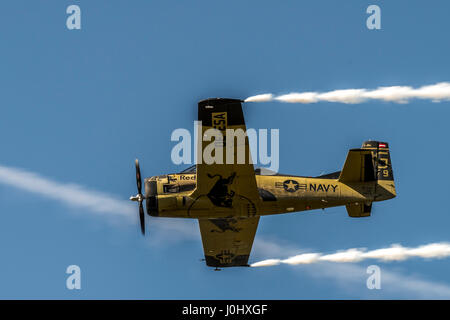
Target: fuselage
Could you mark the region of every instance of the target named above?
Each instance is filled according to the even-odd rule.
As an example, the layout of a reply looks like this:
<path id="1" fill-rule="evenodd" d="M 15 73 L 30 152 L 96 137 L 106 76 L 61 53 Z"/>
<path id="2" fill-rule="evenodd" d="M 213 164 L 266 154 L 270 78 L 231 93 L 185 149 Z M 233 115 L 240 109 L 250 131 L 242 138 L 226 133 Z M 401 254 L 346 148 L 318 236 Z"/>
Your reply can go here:
<path id="1" fill-rule="evenodd" d="M 153 216 L 168 217 L 197 218 L 220 218 L 234 216 L 260 216 L 326 208 L 351 204 L 369 204 L 375 201 L 387 200 L 395 197 L 395 185 L 383 185 L 383 181 L 378 181 L 359 183 L 343 183 L 338 181 L 339 172 L 318 177 L 309 177 L 279 174 L 275 175 L 255 175 L 260 198 L 252 209 L 236 207 L 228 208 L 221 208 L 213 205 L 210 198 L 206 197 L 196 201 L 190 196 L 196 188 L 196 173 L 180 173 L 157 176 L 145 179 L 146 197 L 148 197 L 151 189 L 156 187 L 156 194 L 157 204 L 152 207 L 147 205 L 148 213 Z M 230 185 L 230 198 L 234 195 L 233 187 Z M 149 185 L 153 183 L 153 188 Z"/>

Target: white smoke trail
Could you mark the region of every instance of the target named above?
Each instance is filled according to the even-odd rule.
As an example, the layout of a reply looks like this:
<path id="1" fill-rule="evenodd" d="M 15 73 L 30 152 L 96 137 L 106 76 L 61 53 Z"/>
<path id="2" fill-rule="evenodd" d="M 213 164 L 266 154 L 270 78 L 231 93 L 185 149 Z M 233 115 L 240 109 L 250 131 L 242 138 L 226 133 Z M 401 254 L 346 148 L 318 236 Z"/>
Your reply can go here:
<path id="1" fill-rule="evenodd" d="M 338 90 L 327 92 L 311 92 L 291 93 L 283 95 L 275 96 L 269 93 L 252 96 L 246 99 L 245 102 L 266 102 L 276 100 L 281 102 L 309 104 L 323 101 L 328 102 L 336 102 L 348 104 L 355 104 L 365 102 L 371 100 L 379 100 L 387 102 L 406 103 L 413 99 L 430 100 L 434 102 L 438 102 L 450 100 L 450 82 L 443 82 L 435 84 L 423 86 L 418 88 L 414 88 L 409 86 L 400 86 L 380 87 L 374 90 L 362 89 L 352 89 Z"/>
<path id="2" fill-rule="evenodd" d="M 395 244 L 388 248 L 385 248 L 368 251 L 364 249 L 356 249 L 354 248 L 343 251 L 339 251 L 335 253 L 324 255 L 320 253 L 305 253 L 284 259 L 268 259 L 251 264 L 252 267 L 264 267 L 278 265 L 282 263 L 291 265 L 308 264 L 316 263 L 322 261 L 343 263 L 358 262 L 367 259 L 374 259 L 384 261 L 401 261 L 412 258 L 417 257 L 429 259 L 450 257 L 450 243 L 443 242 L 424 245 L 414 248 L 410 248 Z"/>
<path id="3" fill-rule="evenodd" d="M 450 295 L 450 286 L 441 281 L 437 282 L 421 278 L 417 273 L 413 275 L 407 275 L 390 270 L 389 267 L 383 266 L 382 289 L 377 295 L 379 298 L 410 299 L 449 299 Z M 342 288 L 347 292 L 353 292 L 356 299 L 373 299 L 374 297 L 370 290 L 361 290 L 361 284 L 367 281 L 367 272 L 366 267 L 361 264 L 349 263 L 336 263 L 324 261 L 318 264 L 303 264 L 294 269 L 300 272 L 298 275 L 302 277 L 306 275 L 314 277 L 319 281 L 326 279 L 326 281 L 333 281 L 337 286 Z M 253 254 L 264 257 L 270 257 L 278 254 L 282 251 L 287 257 L 303 250 L 288 242 L 277 243 L 276 241 L 265 239 L 261 237 L 256 237 L 253 247 Z M 433 245 L 418 247 L 425 248 L 424 252 L 416 251 L 422 257 L 426 257 L 428 253 L 435 257 L 446 252 L 441 250 L 441 243 L 436 246 Z M 257 262 L 259 267 L 282 264 L 280 259 L 267 259 L 267 263 Z M 434 249 L 440 250 L 440 253 L 435 253 Z M 419 248 L 411 250 L 413 252 Z"/>
<path id="4" fill-rule="evenodd" d="M 25 191 L 41 195 L 45 197 L 59 201 L 71 206 L 83 208 L 95 213 L 113 215 L 126 217 L 132 219 L 136 218 L 136 208 L 129 204 L 110 195 L 96 191 L 90 190 L 75 184 L 65 184 L 53 181 L 37 174 L 20 169 L 4 166 L 0 166 L 0 183 L 15 187 Z"/>
<path id="5" fill-rule="evenodd" d="M 262 95 L 258 95 L 250 97 L 245 100 L 245 102 L 262 102 L 271 101 L 273 99 L 273 95 L 271 94 L 260 94 Z"/>

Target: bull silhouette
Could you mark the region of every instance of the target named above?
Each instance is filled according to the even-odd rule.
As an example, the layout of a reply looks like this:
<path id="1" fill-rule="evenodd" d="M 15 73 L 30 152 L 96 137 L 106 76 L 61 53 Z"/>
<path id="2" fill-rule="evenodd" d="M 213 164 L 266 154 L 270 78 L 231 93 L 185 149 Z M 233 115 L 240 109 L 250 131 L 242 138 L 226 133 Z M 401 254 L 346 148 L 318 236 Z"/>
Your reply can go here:
<path id="1" fill-rule="evenodd" d="M 235 193 L 230 187 L 236 175 L 235 171 L 227 178 L 223 178 L 222 175 L 218 174 L 213 175 L 207 174 L 209 178 L 213 179 L 217 177 L 219 178 L 209 192 L 207 196 L 210 200 L 215 206 L 231 208 L 233 200 Z"/>

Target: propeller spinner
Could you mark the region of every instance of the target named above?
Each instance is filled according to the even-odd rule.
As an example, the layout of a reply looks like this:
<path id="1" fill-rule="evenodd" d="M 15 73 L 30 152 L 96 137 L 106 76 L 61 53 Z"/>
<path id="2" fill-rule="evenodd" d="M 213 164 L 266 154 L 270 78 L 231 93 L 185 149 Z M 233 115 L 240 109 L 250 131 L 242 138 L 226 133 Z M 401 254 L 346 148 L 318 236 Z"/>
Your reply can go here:
<path id="1" fill-rule="evenodd" d="M 135 196 L 130 197 L 131 202 L 132 201 L 137 201 L 139 204 L 139 215 L 141 231 L 144 236 L 145 234 L 145 218 L 143 205 L 142 203 L 144 199 L 144 197 L 142 194 L 142 183 L 140 169 L 139 163 L 138 159 L 135 160 L 136 174 L 136 178 L 138 194 Z"/>

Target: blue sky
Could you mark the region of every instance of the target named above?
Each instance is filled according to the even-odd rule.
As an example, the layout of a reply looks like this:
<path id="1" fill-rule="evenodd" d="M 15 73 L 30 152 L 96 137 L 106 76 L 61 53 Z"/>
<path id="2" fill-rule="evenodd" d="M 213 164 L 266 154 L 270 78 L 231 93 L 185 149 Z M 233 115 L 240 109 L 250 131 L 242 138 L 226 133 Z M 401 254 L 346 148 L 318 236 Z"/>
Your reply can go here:
<path id="1" fill-rule="evenodd" d="M 77 184 L 125 202 L 135 191 L 133 159 L 139 157 L 143 175 L 148 176 L 185 169 L 172 163 L 170 134 L 175 128 L 192 128 L 198 100 L 210 97 L 243 98 L 265 92 L 317 91 L 399 85 L 421 86 L 449 80 L 448 1 L 399 1 L 220 1 L 52 1 L 2 1 L 0 25 L 1 67 L 0 124 L 1 166 L 20 168 L 57 182 Z M 382 270 L 382 290 L 367 290 L 365 271 L 371 260 L 349 265 L 291 266 L 282 265 L 268 268 L 235 268 L 216 273 L 202 263 L 203 251 L 196 221 L 147 220 L 150 235 L 143 239 L 134 220 L 117 215 L 101 214 L 0 183 L 0 298 L 273 299 L 450 298 L 450 259 L 376 263 Z M 284 104 L 277 102 L 244 104 L 247 127 L 280 129 L 280 173 L 314 175 L 341 169 L 348 149 L 355 148 L 368 139 L 389 141 L 398 197 L 376 205 L 369 219 L 350 219 L 342 208 L 261 218 L 251 262 L 269 257 L 278 258 L 300 251 L 329 252 L 356 247 L 381 248 L 396 243 L 412 247 L 433 242 L 449 241 L 450 212 L 446 206 L 450 174 L 447 169 L 449 102 L 414 101 L 403 105 L 375 101 L 354 105 L 323 102 L 311 105 Z M 73 263 L 82 269 L 82 290 L 67 290 L 65 269 Z M 66 29 L 66 8 L 73 3 L 81 6 L 82 30 Z M 366 29 L 366 7 L 378 3 L 382 13 L 381 30 Z"/>

